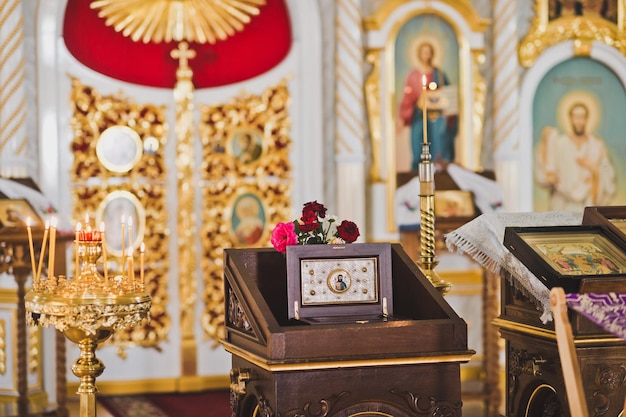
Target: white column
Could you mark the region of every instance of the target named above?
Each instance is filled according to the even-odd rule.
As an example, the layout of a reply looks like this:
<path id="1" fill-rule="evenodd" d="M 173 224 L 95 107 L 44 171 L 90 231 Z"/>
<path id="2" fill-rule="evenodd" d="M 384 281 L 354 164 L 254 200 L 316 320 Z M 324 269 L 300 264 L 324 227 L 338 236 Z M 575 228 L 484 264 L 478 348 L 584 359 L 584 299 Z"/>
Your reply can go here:
<path id="1" fill-rule="evenodd" d="M 519 67 L 517 55 L 518 36 L 517 31 L 517 2 L 508 0 L 495 0 L 493 19 L 494 24 L 493 35 L 493 132 L 495 169 L 498 181 L 504 192 L 504 210 L 509 211 L 518 211 L 518 203 L 519 177 L 510 169 L 515 169 L 520 147 L 519 122 Z"/>
<path id="2" fill-rule="evenodd" d="M 26 119 L 26 95 L 24 86 L 25 76 L 25 65 L 23 47 L 24 37 L 22 5 L 20 0 L 0 0 L 0 176 L 22 178 L 31 176 L 31 166 L 34 161 L 28 157 L 28 142 L 25 125 Z"/>
<path id="3" fill-rule="evenodd" d="M 362 21 L 361 8 L 358 0 L 337 0 L 336 4 L 335 51 L 335 113 L 336 119 L 335 142 L 335 155 L 337 183 L 337 207 L 334 211 L 341 218 L 345 218 L 355 222 L 361 231 L 361 242 L 366 235 L 365 201 L 365 181 L 366 177 L 365 156 L 367 147 L 365 102 L 363 85 L 365 76 Z"/>

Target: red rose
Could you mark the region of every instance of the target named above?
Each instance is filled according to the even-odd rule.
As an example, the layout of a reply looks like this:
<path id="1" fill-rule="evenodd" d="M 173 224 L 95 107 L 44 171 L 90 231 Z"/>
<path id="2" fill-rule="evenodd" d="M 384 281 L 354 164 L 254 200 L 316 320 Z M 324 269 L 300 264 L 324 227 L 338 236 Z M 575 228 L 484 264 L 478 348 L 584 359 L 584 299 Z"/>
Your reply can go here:
<path id="1" fill-rule="evenodd" d="M 315 200 L 316 201 L 309 202 L 304 204 L 303 213 L 303 215 L 305 211 L 311 211 L 315 213 L 319 218 L 325 218 L 327 210 L 323 204 L 319 203 Z"/>
<path id="2" fill-rule="evenodd" d="M 303 223 L 299 223 L 298 227 L 301 232 L 307 233 L 315 230 L 319 228 L 320 226 L 319 222 L 316 220 L 313 222 Z"/>
<path id="3" fill-rule="evenodd" d="M 318 222 L 318 218 L 316 213 L 313 210 L 305 209 L 304 208 L 301 219 L 301 223 L 307 224 L 316 223 Z"/>
<path id="4" fill-rule="evenodd" d="M 298 243 L 297 237 L 295 233 L 295 226 L 293 222 L 286 223 L 280 222 L 276 226 L 273 230 L 271 236 L 271 242 L 275 249 L 280 252 L 285 253 L 287 245 L 294 245 Z"/>
<path id="5" fill-rule="evenodd" d="M 341 224 L 337 226 L 337 231 L 336 236 L 342 239 L 347 243 L 351 243 L 355 241 L 360 235 L 358 227 L 353 221 L 343 220 Z"/>

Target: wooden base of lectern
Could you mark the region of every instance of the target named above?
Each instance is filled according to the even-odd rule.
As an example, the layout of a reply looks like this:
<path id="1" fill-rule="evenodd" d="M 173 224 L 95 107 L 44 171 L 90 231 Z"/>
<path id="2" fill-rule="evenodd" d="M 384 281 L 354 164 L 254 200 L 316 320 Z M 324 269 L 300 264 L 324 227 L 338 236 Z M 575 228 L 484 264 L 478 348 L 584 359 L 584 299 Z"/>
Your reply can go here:
<path id="1" fill-rule="evenodd" d="M 533 302 L 512 285 L 503 272 L 502 282 L 502 314 L 495 322 L 506 344 L 506 417 L 524 417 L 550 415 L 568 417 L 570 415 L 553 322 L 541 323 L 540 314 Z M 569 311 L 575 346 L 589 413 L 593 416 L 621 416 L 626 392 L 626 342 L 608 333 L 585 318 Z"/>
<path id="2" fill-rule="evenodd" d="M 222 346 L 233 355 L 231 375 L 231 400 L 235 416 L 384 416 L 399 417 L 425 415 L 461 416 L 460 364 L 468 361 L 474 352 L 467 349 L 467 327 L 419 270 L 399 244 L 392 246 L 392 280 L 394 303 L 394 316 L 392 320 L 358 321 L 311 325 L 287 318 L 287 278 L 284 255 L 270 249 L 225 249 L 226 337 Z"/>

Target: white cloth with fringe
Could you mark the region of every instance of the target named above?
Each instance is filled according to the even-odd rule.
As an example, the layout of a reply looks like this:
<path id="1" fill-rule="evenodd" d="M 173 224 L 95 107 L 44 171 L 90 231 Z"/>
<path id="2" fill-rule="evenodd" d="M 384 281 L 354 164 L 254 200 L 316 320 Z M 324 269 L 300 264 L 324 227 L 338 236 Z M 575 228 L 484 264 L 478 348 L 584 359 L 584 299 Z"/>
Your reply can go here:
<path id="1" fill-rule="evenodd" d="M 551 320 L 552 316 L 549 298 L 549 290 L 525 265 L 509 252 L 503 243 L 505 230 L 506 227 L 538 227 L 580 225 L 582 220 L 582 213 L 566 212 L 529 212 L 527 213 L 485 213 L 446 235 L 445 240 L 448 251 L 465 254 L 487 269 L 499 275 L 502 269 L 508 272 L 513 285 L 520 290 L 536 304 L 538 310 L 542 311 L 541 320 L 545 323 Z"/>

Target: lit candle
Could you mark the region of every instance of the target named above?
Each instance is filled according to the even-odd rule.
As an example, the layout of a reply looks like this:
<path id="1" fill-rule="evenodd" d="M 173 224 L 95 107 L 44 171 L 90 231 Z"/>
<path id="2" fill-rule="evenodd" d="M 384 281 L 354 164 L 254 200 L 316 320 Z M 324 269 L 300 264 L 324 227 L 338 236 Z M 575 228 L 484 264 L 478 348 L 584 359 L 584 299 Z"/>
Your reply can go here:
<path id="1" fill-rule="evenodd" d="M 34 281 L 36 278 L 36 267 L 35 263 L 34 246 L 32 235 L 31 224 L 31 219 L 32 218 L 28 217 L 26 222 L 27 226 L 27 231 L 29 243 L 30 254 L 33 279 Z"/>
<path id="2" fill-rule="evenodd" d="M 50 232 L 50 246 L 48 266 L 48 279 L 52 280 L 54 276 L 54 271 L 56 238 L 56 233 L 57 219 L 53 217 L 51 221 Z"/>
<path id="3" fill-rule="evenodd" d="M 122 215 L 121 222 L 121 256 L 122 260 L 121 264 L 121 275 L 124 276 L 124 272 L 125 266 L 123 261 L 125 250 L 125 215 Z"/>
<path id="4" fill-rule="evenodd" d="M 423 104 L 422 108 L 423 118 L 423 141 L 425 144 L 428 143 L 427 134 L 427 81 L 426 76 L 424 73 L 422 76 L 422 86 Z"/>
<path id="5" fill-rule="evenodd" d="M 80 222 L 78 222 L 76 226 L 76 232 L 75 253 L 75 276 L 77 277 L 79 274 L 79 243 L 81 240 L 81 232 L 82 226 Z"/>
<path id="6" fill-rule="evenodd" d="M 101 221 L 100 225 L 100 229 L 102 244 L 103 266 L 103 270 L 104 274 L 105 282 L 108 282 L 108 275 L 107 254 L 105 236 L 105 223 Z"/>
<path id="7" fill-rule="evenodd" d="M 129 247 L 128 250 L 127 262 L 128 264 L 128 277 L 134 288 L 135 287 L 136 287 L 134 270 L 134 266 L 133 253 L 132 248 Z"/>
<path id="8" fill-rule="evenodd" d="M 42 261 L 45 256 L 46 246 L 49 228 L 50 224 L 49 225 L 49 221 L 46 221 L 45 229 L 43 239 L 42 246 L 40 254 L 36 279 L 37 284 L 39 284 L 42 270 Z"/>
<path id="9" fill-rule="evenodd" d="M 145 281 L 144 283 L 144 259 L 145 245 L 143 241 L 140 246 L 140 291 L 144 290 Z"/>

